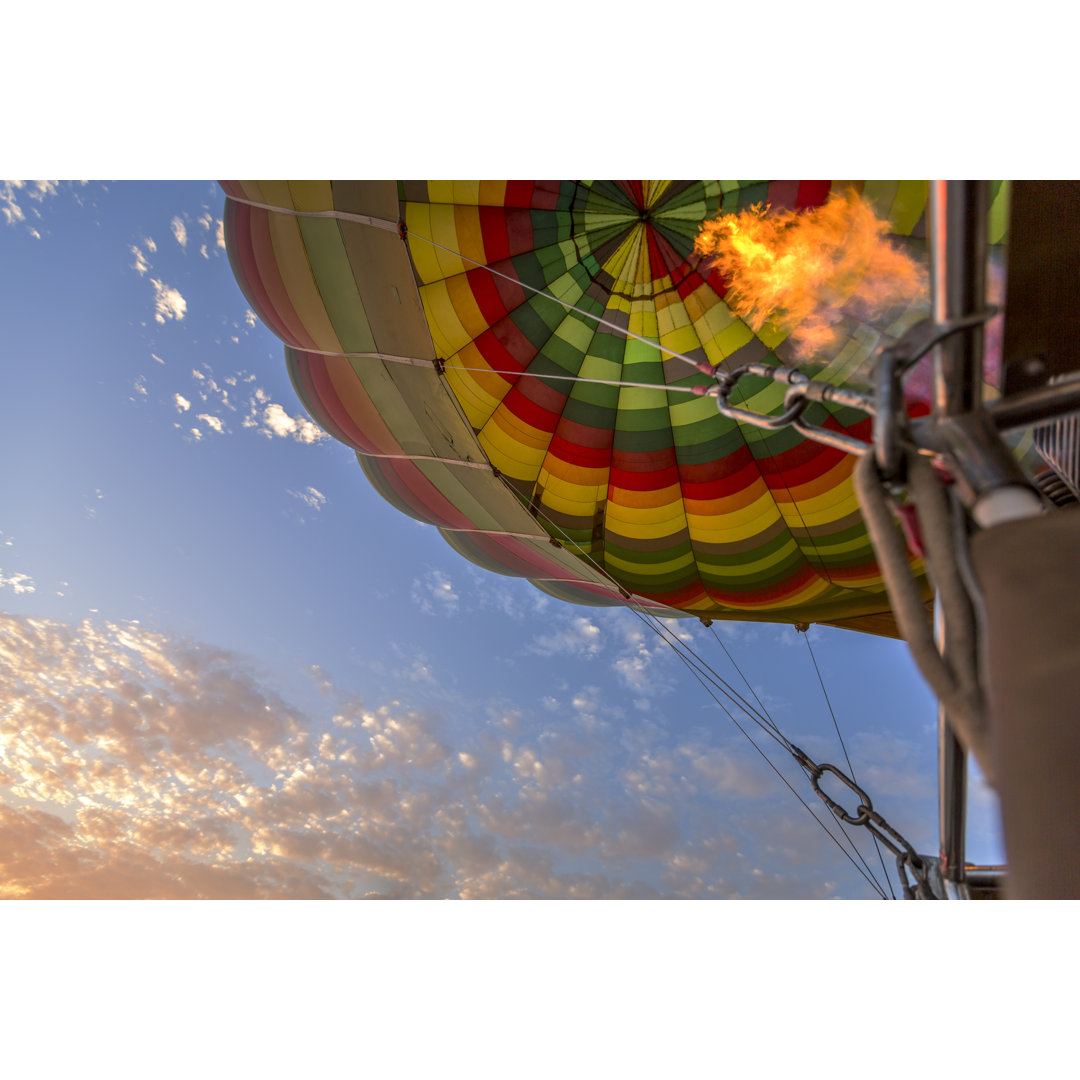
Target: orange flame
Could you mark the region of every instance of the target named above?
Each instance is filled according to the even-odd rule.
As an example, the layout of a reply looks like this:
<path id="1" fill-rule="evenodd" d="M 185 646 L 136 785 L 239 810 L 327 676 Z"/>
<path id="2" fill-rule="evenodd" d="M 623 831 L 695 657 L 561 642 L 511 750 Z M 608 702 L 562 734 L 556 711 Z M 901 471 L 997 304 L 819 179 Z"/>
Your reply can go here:
<path id="1" fill-rule="evenodd" d="M 910 304 L 926 291 L 926 275 L 919 263 L 885 239 L 890 225 L 877 217 L 871 204 L 852 190 L 832 194 L 824 205 L 808 211 L 771 214 L 760 204 L 736 214 L 726 214 L 703 225 L 695 244 L 697 253 L 712 256 L 711 262 L 730 283 L 726 299 L 730 308 L 756 332 L 769 322 L 789 334 L 797 357 L 802 360 L 834 344 L 841 331 L 837 324 L 847 314 L 870 323 L 898 304 Z"/>

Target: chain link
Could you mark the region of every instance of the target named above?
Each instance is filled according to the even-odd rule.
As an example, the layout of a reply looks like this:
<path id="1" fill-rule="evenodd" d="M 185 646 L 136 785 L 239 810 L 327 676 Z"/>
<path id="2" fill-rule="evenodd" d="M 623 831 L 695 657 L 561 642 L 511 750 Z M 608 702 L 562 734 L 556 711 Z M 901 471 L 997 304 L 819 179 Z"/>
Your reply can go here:
<path id="1" fill-rule="evenodd" d="M 791 749 L 794 757 L 809 774 L 813 790 L 839 820 L 854 826 L 863 826 L 894 855 L 905 899 L 937 899 L 931 885 L 931 872 L 927 860 L 916 852 L 912 845 L 875 810 L 869 797 L 854 781 L 835 765 L 815 763 L 801 748 L 793 745 Z M 859 802 L 854 816 L 821 789 L 819 782 L 825 773 L 831 773 L 857 796 Z"/>

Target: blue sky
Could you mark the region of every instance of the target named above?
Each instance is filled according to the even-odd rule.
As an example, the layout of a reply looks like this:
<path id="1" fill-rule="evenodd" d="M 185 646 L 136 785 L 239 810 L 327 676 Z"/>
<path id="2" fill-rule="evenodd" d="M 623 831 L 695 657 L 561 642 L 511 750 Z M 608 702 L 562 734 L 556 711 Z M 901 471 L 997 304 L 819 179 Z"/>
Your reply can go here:
<path id="1" fill-rule="evenodd" d="M 0 814 L 6 840 L 0 895 L 73 898 L 182 897 L 874 898 L 875 891 L 666 646 L 629 611 L 581 608 L 551 600 L 524 581 L 489 574 L 460 559 L 431 528 L 400 515 L 370 489 L 350 452 L 311 425 L 289 385 L 279 341 L 254 318 L 232 277 L 220 232 L 223 196 L 215 182 L 6 183 L 0 189 L 0 314 L 4 353 L 0 402 L 0 679 L 3 696 Z M 815 627 L 809 636 L 857 776 L 881 812 L 923 852 L 936 852 L 936 708 L 900 643 Z M 791 627 L 715 623 L 714 628 L 785 734 L 821 761 L 844 760 L 805 642 Z M 992 798 L 978 779 L 973 786 L 969 858 L 1000 861 Z M 711 630 L 683 620 L 675 628 L 726 678 L 745 690 Z M 826 824 L 830 817 L 776 744 L 758 734 L 758 744 Z M 891 859 L 887 878 L 865 836 L 853 838 L 886 894 L 898 890 Z"/>

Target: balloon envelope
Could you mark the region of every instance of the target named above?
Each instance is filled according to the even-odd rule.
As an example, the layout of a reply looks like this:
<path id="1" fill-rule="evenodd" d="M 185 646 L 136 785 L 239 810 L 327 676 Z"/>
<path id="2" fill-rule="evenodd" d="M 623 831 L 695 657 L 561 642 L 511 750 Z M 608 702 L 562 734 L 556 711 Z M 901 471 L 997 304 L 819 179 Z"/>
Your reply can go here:
<path id="1" fill-rule="evenodd" d="M 856 187 L 909 249 L 922 245 L 927 188 L 925 182 L 227 181 L 226 243 L 235 276 L 255 312 L 283 341 L 292 382 L 309 413 L 330 434 L 353 448 L 373 487 L 402 511 L 435 526 L 459 553 L 494 572 L 524 576 L 553 596 L 586 604 L 634 603 L 659 613 L 760 621 L 821 622 L 895 634 L 883 585 L 852 488 L 853 457 L 784 429 L 767 432 L 720 416 L 713 400 L 684 392 L 710 379 L 658 346 L 728 371 L 746 362 L 787 363 L 784 333 L 769 324 L 754 332 L 725 302 L 726 282 L 693 252 L 703 221 L 759 203 L 793 210 L 823 205 L 831 191 Z M 862 377 L 871 354 L 926 312 L 918 307 L 895 313 L 884 329 L 846 317 L 843 336 L 813 366 L 814 376 L 838 383 Z M 747 379 L 732 402 L 755 412 L 776 413 L 782 408 L 782 385 Z M 869 440 L 872 422 L 859 411 L 815 405 L 811 421 Z"/>

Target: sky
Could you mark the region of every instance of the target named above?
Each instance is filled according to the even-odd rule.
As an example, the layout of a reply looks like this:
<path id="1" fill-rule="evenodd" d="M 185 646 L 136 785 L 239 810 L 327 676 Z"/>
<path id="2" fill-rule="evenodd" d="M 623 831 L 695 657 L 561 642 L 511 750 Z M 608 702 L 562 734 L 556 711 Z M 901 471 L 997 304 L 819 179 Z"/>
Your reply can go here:
<path id="1" fill-rule="evenodd" d="M 482 574 L 371 492 L 349 452 L 308 428 L 285 375 L 281 345 L 249 314 L 216 238 L 224 198 L 207 176 L 537 174 L 735 172 L 784 175 L 1074 176 L 1065 110 L 1072 99 L 1070 35 L 1045 35 L 1059 7 L 1019 22 L 917 3 L 897 12 L 841 3 L 814 21 L 783 10 L 731 49 L 733 22 L 711 7 L 681 9 L 667 36 L 686 45 L 632 86 L 649 17 L 595 20 L 585 6 L 520 25 L 457 4 L 402 24 L 398 8 L 305 9 L 305 21 L 253 19 L 247 8 L 193 0 L 183 11 L 74 8 L 48 23 L 29 5 L 7 13 L 5 174 L 190 178 L 183 183 L 0 184 L 0 887 L 18 897 L 170 897 L 690 895 L 748 897 L 742 904 L 625 902 L 582 904 L 4 903 L 6 1060 L 28 1075 L 66 1075 L 100 1063 L 114 1075 L 287 1075 L 385 1065 L 392 1076 L 703 1075 L 719 1066 L 765 1077 L 829 1066 L 857 1057 L 880 1077 L 907 1076 L 913 1040 L 940 1065 L 970 1066 L 972 1046 L 991 1045 L 1000 1071 L 1057 1074 L 1069 1048 L 1071 999 L 1059 986 L 1080 957 L 1061 905 L 892 905 L 756 901 L 757 896 L 875 897 L 873 891 L 710 699 L 623 614 L 550 605 L 527 583 Z M 821 629 L 811 639 L 858 777 L 879 809 L 923 852 L 936 850 L 934 706 L 899 644 Z M 790 738 L 838 763 L 837 743 L 802 641 L 775 626 L 715 626 Z M 568 30 L 628 64 L 621 110 L 564 77 Z M 989 863 L 1001 858 L 991 797 L 974 783 L 968 855 Z M 971 85 L 989 88 L 957 136 L 941 105 L 971 100 Z M 702 653 L 721 664 L 712 635 L 681 622 Z M 882 79 L 915 62 L 933 78 Z M 359 52 L 349 39 L 395 43 Z"/>
<path id="2" fill-rule="evenodd" d="M 869 899 L 900 894 L 893 861 L 856 830 L 851 835 L 865 865 L 825 832 L 832 819 L 780 746 L 753 728 L 757 749 L 633 611 L 564 605 L 520 580 L 487 573 L 458 557 L 432 528 L 399 514 L 369 487 L 352 454 L 309 421 L 289 383 L 280 342 L 256 319 L 232 277 L 222 235 L 223 195 L 216 182 L 25 182 L 0 183 L 0 381 L 0 897 L 83 899 L 313 899 L 320 898 Z M 921 853 L 937 853 L 936 707 L 901 643 L 817 626 L 805 638 L 787 625 L 677 621 L 670 626 L 739 691 L 758 695 L 783 733 L 819 761 L 851 766 L 876 807 Z M 992 793 L 973 777 L 967 856 L 982 863 L 1003 861 Z"/>

